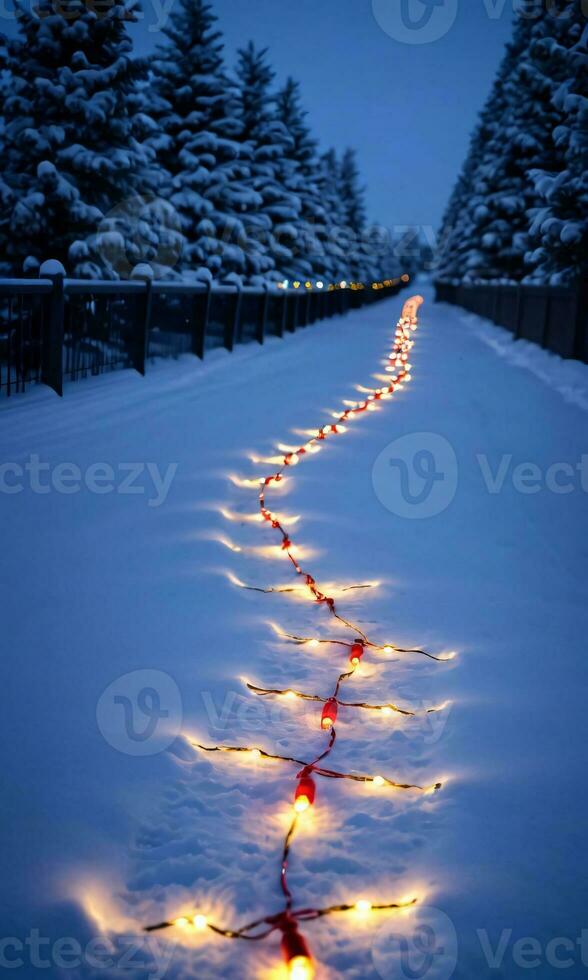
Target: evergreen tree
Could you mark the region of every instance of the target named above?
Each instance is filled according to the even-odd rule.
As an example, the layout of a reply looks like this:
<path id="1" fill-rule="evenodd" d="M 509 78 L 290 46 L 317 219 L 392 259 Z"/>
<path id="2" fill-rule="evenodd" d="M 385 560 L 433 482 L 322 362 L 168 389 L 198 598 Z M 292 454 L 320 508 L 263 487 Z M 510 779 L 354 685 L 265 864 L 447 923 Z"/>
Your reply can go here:
<path id="1" fill-rule="evenodd" d="M 224 69 L 222 36 L 216 28 L 217 19 L 207 0 L 179 0 L 164 31 L 168 41 L 160 47 L 151 64 L 151 84 L 142 94 L 146 112 L 156 120 L 157 128 L 148 139 L 163 170 L 162 193 L 177 211 L 186 240 L 181 266 L 186 271 L 204 267 L 211 276 L 246 272 L 245 233 L 242 216 L 247 209 L 252 210 L 261 204 L 261 198 L 244 185 L 249 173 L 249 148 L 240 141 L 241 125 L 235 114 L 235 92 Z"/>
<path id="2" fill-rule="evenodd" d="M 319 162 L 317 156 L 317 142 L 312 136 L 306 121 L 306 113 L 301 104 L 299 83 L 289 77 L 284 86 L 276 95 L 276 116 L 288 132 L 289 144 L 284 159 L 283 178 L 286 188 L 296 195 L 300 201 L 300 211 L 295 222 L 296 238 L 293 244 L 293 260 L 282 267 L 287 279 L 305 279 L 309 276 L 325 278 L 326 267 L 321 240 L 327 220 L 327 215 L 321 198 Z"/>
<path id="3" fill-rule="evenodd" d="M 527 257 L 531 270 L 529 278 L 556 283 L 577 281 L 588 276 L 588 27 L 579 3 L 569 8 L 565 39 L 545 38 L 535 42 L 531 53 L 537 68 L 550 84 L 552 101 L 563 119 L 553 132 L 553 140 L 560 155 L 561 165 L 557 170 L 535 169 L 530 175 L 539 199 L 537 207 L 530 212 L 532 220 L 530 232 L 531 243 L 536 246 Z"/>
<path id="4" fill-rule="evenodd" d="M 366 227 L 365 189 L 361 186 L 356 150 L 349 148 L 344 151 L 339 170 L 339 190 L 345 227 L 347 231 L 347 242 L 345 246 L 348 265 L 348 277 L 357 280 L 374 280 L 378 278 L 378 263 L 372 251 Z"/>
<path id="5" fill-rule="evenodd" d="M 496 278 L 506 274 L 515 275 L 512 246 L 517 230 L 527 230 L 526 211 L 529 202 L 520 196 L 522 186 L 528 183 L 524 168 L 517 165 L 516 154 L 507 139 L 507 132 L 513 135 L 513 114 L 528 106 L 523 91 L 519 91 L 522 55 L 528 43 L 527 33 L 532 29 L 529 21 L 520 19 L 512 42 L 508 46 L 491 93 L 473 135 L 468 156 L 443 221 L 439 249 L 439 273 L 441 277 L 459 279 Z M 518 277 L 522 276 L 523 247 L 519 244 Z"/>
<path id="6" fill-rule="evenodd" d="M 15 274 L 32 270 L 48 256 L 62 261 L 70 273 L 81 275 L 116 275 L 102 255 L 94 233 L 103 215 L 116 203 L 133 196 L 151 165 L 151 154 L 135 139 L 128 98 L 145 67 L 131 58 L 131 45 L 126 24 L 134 15 L 124 0 L 114 0 L 98 12 L 80 0 L 72 0 L 61 10 L 50 0 L 41 0 L 34 14 L 21 7 L 17 9 L 19 36 L 2 41 L 0 94 L 3 102 L 4 128 L 1 141 L 5 170 L 1 187 L 2 205 L 0 232 L 5 269 Z"/>
<path id="7" fill-rule="evenodd" d="M 255 211 L 248 211 L 244 219 L 247 237 L 247 257 L 250 275 L 256 276 L 265 274 L 268 278 L 276 280 L 283 278 L 283 270 L 292 266 L 301 202 L 297 193 L 284 182 L 285 174 L 292 175 L 292 167 L 287 164 L 292 145 L 292 139 L 285 125 L 278 117 L 270 88 L 275 74 L 268 63 L 266 50 L 258 50 L 251 41 L 248 46 L 238 52 L 237 76 L 239 85 L 236 107 L 241 129 L 241 138 L 250 150 L 249 176 L 244 183 L 260 203 Z"/>
<path id="8" fill-rule="evenodd" d="M 346 148 L 340 166 L 339 181 L 341 197 L 346 224 L 358 235 L 362 233 L 365 227 L 366 220 L 365 191 L 360 182 L 360 174 L 357 162 L 357 152 L 351 148 Z"/>
<path id="9" fill-rule="evenodd" d="M 520 280 L 528 275 L 530 265 L 532 278 L 540 280 L 550 277 L 557 281 L 575 277 L 586 267 L 582 263 L 586 242 L 586 227 L 580 216 L 586 201 L 586 50 L 578 38 L 585 19 L 578 0 L 570 4 L 562 1 L 534 18 L 521 16 L 472 140 L 470 150 L 443 219 L 437 257 L 439 277 L 457 280 L 497 279 Z"/>
<path id="10" fill-rule="evenodd" d="M 334 282 L 352 278 L 347 253 L 349 235 L 346 223 L 346 215 L 340 191 L 340 166 L 335 149 L 331 148 L 321 155 L 319 162 L 319 188 L 326 216 L 326 221 L 320 232 L 320 238 L 323 248 L 325 264 L 325 277 Z"/>

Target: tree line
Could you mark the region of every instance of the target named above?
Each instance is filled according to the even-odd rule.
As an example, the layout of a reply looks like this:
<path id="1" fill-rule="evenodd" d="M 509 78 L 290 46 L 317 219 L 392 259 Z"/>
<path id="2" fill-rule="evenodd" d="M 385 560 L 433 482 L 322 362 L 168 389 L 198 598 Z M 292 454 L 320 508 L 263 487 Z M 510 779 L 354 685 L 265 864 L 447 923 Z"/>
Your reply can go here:
<path id="1" fill-rule="evenodd" d="M 524 2 L 515 23 L 514 34 L 472 137 L 469 151 L 444 215 L 437 254 L 437 277 L 455 281 L 500 280 L 562 284 L 586 279 L 588 268 L 588 6 L 584 0 L 552 0 L 538 16 L 536 7 L 525 16 Z"/>
<path id="2" fill-rule="evenodd" d="M 150 262 L 156 274 L 231 281 L 377 279 L 392 275 L 397 267 L 387 233 L 381 226 L 367 227 L 364 191 L 354 150 L 321 152 L 308 124 L 298 82 L 291 78 L 277 89 L 267 52 L 250 43 L 239 51 L 235 67 L 227 68 L 215 13 L 207 0 L 177 0 L 155 54 L 146 58 L 135 56 L 127 25 L 135 19 L 132 0 L 39 0 L 34 12 L 18 7 L 16 38 L 0 37 L 0 150 L 4 164 L 0 185 L 0 272 L 5 275 L 34 275 L 47 257 L 61 260 L 70 276 L 127 278 L 138 263 Z"/>

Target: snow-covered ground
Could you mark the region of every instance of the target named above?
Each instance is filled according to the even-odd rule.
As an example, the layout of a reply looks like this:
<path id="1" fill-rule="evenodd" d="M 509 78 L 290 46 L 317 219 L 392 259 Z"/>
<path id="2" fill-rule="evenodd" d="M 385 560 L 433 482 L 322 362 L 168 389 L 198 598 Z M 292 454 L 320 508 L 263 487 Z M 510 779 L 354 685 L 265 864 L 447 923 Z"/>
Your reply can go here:
<path id="1" fill-rule="evenodd" d="M 255 514 L 256 492 L 237 488 L 228 476 L 266 473 L 248 455 L 271 455 L 277 442 L 300 444 L 292 429 L 315 428 L 379 368 L 401 308 L 401 297 L 266 344 L 151 367 L 145 379 L 129 371 L 67 386 L 63 401 L 41 388 L 0 408 L 3 485 L 23 490 L 2 494 L 3 786 L 0 954 L 15 976 L 75 977 L 280 978 L 278 943 L 238 943 L 174 930 L 141 940 L 140 926 L 199 908 L 220 924 L 241 924 L 280 908 L 278 861 L 293 789 L 293 770 L 275 764 L 195 754 L 177 730 L 211 743 L 242 744 L 308 757 L 323 744 L 315 705 L 254 699 L 243 687 L 243 675 L 264 686 L 327 692 L 342 655 L 338 647 L 316 649 L 287 645 L 272 632 L 269 620 L 295 633 L 334 635 L 326 611 L 288 596 L 243 591 L 227 575 L 261 586 L 291 582 L 286 562 L 255 551 L 275 542 L 270 529 L 220 514 Z M 586 443 L 588 369 L 537 351 L 526 358 L 505 333 L 454 308 L 435 305 L 426 287 L 410 385 L 297 468 L 277 507 L 302 518 L 295 529 L 319 582 L 380 582 L 379 588 L 342 595 L 340 608 L 380 639 L 460 654 L 447 665 L 412 657 L 368 657 L 350 691 L 360 699 L 421 707 L 451 699 L 451 708 L 425 723 L 342 713 L 332 766 L 411 781 L 448 780 L 440 794 L 425 798 L 331 780 L 319 782 L 317 808 L 294 844 L 290 877 L 298 905 L 419 897 L 425 909 L 394 915 L 333 917 L 304 926 L 322 978 L 490 978 L 584 976 L 588 965 L 585 772 L 588 605 L 586 601 L 588 450 Z"/>

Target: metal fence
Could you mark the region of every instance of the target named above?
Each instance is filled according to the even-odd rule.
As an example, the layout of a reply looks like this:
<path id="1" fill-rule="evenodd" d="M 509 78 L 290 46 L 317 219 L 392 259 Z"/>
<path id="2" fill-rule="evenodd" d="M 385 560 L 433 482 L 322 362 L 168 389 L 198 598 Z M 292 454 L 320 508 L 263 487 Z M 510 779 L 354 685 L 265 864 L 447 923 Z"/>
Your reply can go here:
<path id="1" fill-rule="evenodd" d="M 457 305 L 488 319 L 512 332 L 518 338 L 530 340 L 566 358 L 575 358 L 588 363 L 588 284 L 577 287 L 549 286 L 528 284 L 508 285 L 462 285 L 438 281 L 435 285 L 437 302 L 445 302 Z"/>
<path id="2" fill-rule="evenodd" d="M 365 286 L 357 283 L 317 288 L 248 287 L 201 285 L 162 281 L 110 281 L 74 280 L 58 276 L 33 280 L 0 280 L 0 396 L 24 392 L 30 384 L 44 383 L 62 396 L 63 383 L 120 368 L 133 368 L 143 375 L 149 360 L 191 353 L 202 359 L 208 349 L 222 346 L 231 351 L 235 344 L 251 341 L 263 344 L 267 336 L 281 337 L 286 333 L 398 293 L 408 280 L 407 276 Z"/>

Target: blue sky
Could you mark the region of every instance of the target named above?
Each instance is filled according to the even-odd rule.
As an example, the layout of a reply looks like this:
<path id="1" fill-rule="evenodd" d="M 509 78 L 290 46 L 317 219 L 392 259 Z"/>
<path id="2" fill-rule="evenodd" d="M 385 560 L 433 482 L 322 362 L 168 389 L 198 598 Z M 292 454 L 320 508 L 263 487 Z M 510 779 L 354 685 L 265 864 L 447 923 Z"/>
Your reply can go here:
<path id="1" fill-rule="evenodd" d="M 456 20 L 441 39 L 419 45 L 401 42 L 381 27 L 374 14 L 374 3 L 382 20 L 395 31 L 395 17 L 403 0 L 276 0 L 213 0 L 226 40 L 227 61 L 233 62 L 236 49 L 252 37 L 260 46 L 268 46 L 279 80 L 291 74 L 300 80 L 313 128 L 324 147 L 354 145 L 359 150 L 361 167 L 367 184 L 370 217 L 387 225 L 404 224 L 437 225 L 463 158 L 476 116 L 485 99 L 512 28 L 512 3 L 495 0 L 443 0 L 450 16 L 457 5 Z M 155 44 L 160 35 L 147 29 L 156 17 L 144 0 L 145 19 L 139 30 L 143 50 Z M 415 21 L 424 8 L 420 0 L 410 0 Z"/>

